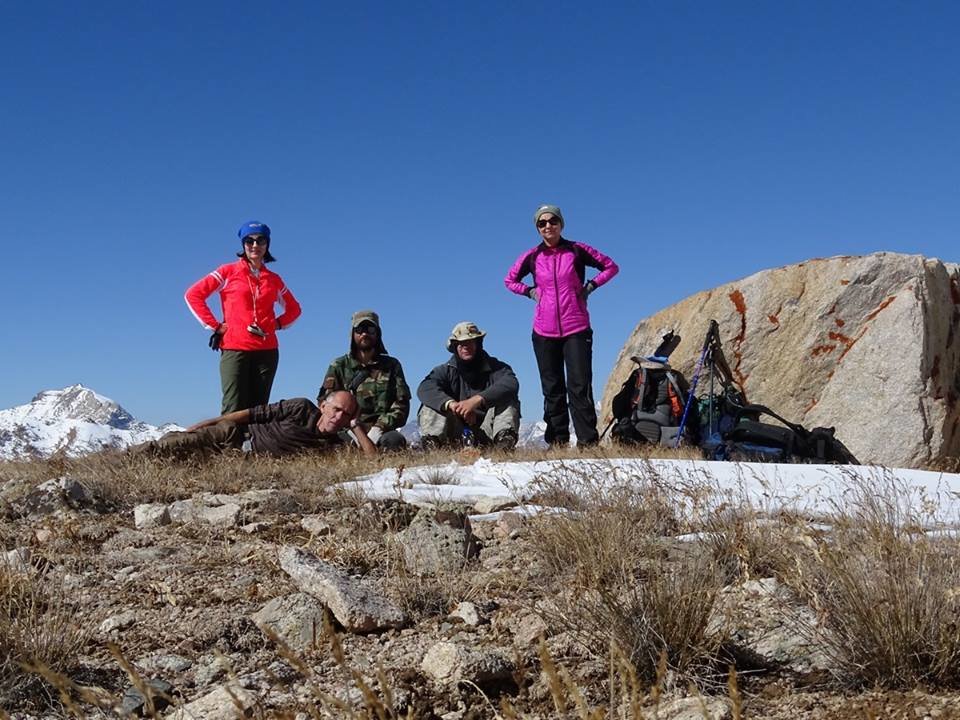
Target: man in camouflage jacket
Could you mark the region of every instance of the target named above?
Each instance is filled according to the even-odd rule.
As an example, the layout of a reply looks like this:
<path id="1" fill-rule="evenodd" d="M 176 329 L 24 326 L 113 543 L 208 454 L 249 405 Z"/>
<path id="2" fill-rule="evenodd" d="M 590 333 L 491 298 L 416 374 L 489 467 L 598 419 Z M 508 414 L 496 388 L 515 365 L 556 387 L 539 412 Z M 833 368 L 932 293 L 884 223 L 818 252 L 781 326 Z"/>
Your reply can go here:
<path id="1" fill-rule="evenodd" d="M 330 364 L 318 394 L 318 403 L 331 391 L 346 390 L 354 393 L 360 408 L 358 419 L 364 426 L 371 441 L 382 450 L 402 449 L 408 443 L 399 430 L 407 420 L 410 406 L 411 392 L 405 380 L 400 362 L 387 354 L 383 343 L 378 314 L 369 310 L 354 312 L 352 317 L 349 353 L 337 358 Z"/>

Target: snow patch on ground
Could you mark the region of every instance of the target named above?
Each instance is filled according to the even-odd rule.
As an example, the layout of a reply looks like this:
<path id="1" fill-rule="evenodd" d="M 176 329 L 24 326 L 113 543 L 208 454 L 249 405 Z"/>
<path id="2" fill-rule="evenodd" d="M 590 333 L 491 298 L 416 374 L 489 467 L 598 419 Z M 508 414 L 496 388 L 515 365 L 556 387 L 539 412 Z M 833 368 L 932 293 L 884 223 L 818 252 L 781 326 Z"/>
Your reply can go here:
<path id="1" fill-rule="evenodd" d="M 714 506 L 725 500 L 739 506 L 745 503 L 771 511 L 788 510 L 810 516 L 827 516 L 844 507 L 850 495 L 868 489 L 898 488 L 911 511 L 928 519 L 930 528 L 960 527 L 957 501 L 960 496 L 960 474 L 866 466 L 754 463 L 658 459 L 585 459 L 498 463 L 482 458 L 466 466 L 452 460 L 449 464 L 418 467 L 389 468 L 345 484 L 371 498 L 397 498 L 414 503 L 452 501 L 471 504 L 484 497 L 513 499 L 523 504 L 530 500 L 541 482 L 559 483 L 573 491 L 590 483 L 653 482 L 687 504 L 677 511 L 691 513 L 707 499 Z"/>

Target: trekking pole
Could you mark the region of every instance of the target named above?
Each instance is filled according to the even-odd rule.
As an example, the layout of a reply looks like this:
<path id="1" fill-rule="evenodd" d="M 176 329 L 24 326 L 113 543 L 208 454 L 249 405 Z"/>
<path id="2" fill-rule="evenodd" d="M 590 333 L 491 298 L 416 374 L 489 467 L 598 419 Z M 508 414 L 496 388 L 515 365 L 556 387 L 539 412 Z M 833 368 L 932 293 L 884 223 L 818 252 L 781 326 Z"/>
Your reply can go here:
<path id="1" fill-rule="evenodd" d="M 708 432 L 712 435 L 714 431 L 714 425 L 713 427 L 715 403 L 714 401 L 715 395 L 715 387 L 716 365 L 715 365 L 713 353 L 711 353 L 711 361 L 709 371 L 709 380 L 710 384 L 708 398 Z"/>
<path id="2" fill-rule="evenodd" d="M 706 339 L 692 379 L 691 387 L 678 430 L 677 436 L 674 448 L 679 448 L 682 440 L 684 430 L 690 407 L 695 396 L 695 392 L 700 374 L 706 357 L 712 346 L 715 335 L 718 331 L 718 327 L 715 320 L 711 320 Z"/>
<path id="3" fill-rule="evenodd" d="M 602 441 L 606 434 L 612 426 L 617 418 L 612 417 L 602 432 L 599 437 L 598 442 Z"/>

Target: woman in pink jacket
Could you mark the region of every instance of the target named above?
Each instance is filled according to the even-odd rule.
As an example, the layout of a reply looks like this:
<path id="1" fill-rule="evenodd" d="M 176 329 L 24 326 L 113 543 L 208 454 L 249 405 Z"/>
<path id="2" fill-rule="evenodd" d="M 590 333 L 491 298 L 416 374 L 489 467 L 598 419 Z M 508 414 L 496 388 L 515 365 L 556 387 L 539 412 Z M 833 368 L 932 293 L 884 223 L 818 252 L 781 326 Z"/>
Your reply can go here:
<path id="1" fill-rule="evenodd" d="M 559 207 L 544 204 L 535 211 L 534 221 L 543 242 L 522 254 L 510 269 L 505 279 L 505 285 L 512 292 L 529 297 L 536 302 L 532 339 L 541 379 L 544 401 L 545 441 L 551 445 L 566 445 L 569 441 L 568 401 L 579 446 L 598 443 L 597 419 L 592 388 L 592 333 L 587 305 L 587 295 L 617 275 L 619 268 L 613 260 L 590 246 L 562 238 L 564 220 Z M 590 280 L 586 280 L 586 267 L 596 268 L 600 272 Z M 522 280 L 528 274 L 532 276 L 532 285 L 525 284 Z"/>

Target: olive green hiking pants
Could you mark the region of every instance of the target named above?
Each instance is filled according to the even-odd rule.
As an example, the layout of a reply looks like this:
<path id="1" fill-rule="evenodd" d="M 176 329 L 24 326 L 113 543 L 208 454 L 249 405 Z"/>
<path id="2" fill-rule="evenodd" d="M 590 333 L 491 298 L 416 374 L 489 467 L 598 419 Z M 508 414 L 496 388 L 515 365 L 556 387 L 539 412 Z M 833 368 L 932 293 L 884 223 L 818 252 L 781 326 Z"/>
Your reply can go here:
<path id="1" fill-rule="evenodd" d="M 128 452 L 132 454 L 177 459 L 187 459 L 193 457 L 202 457 L 242 448 L 245 438 L 244 426 L 225 421 L 193 431 L 176 431 L 167 433 L 156 440 L 143 443 L 132 448 Z"/>
<path id="2" fill-rule="evenodd" d="M 270 393 L 278 365 L 279 352 L 276 348 L 272 350 L 244 351 L 226 350 L 221 352 L 220 369 L 222 396 L 221 415 L 269 403 Z"/>

